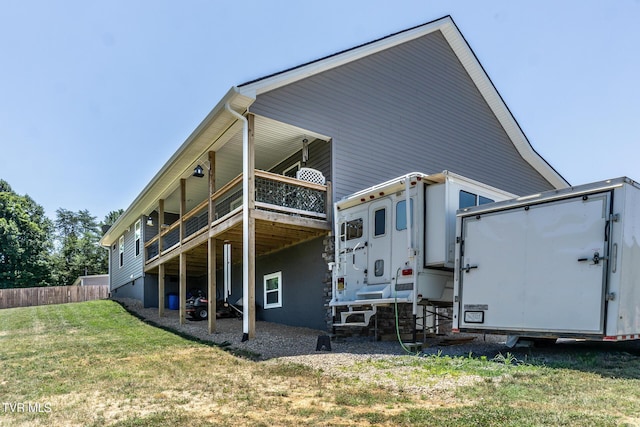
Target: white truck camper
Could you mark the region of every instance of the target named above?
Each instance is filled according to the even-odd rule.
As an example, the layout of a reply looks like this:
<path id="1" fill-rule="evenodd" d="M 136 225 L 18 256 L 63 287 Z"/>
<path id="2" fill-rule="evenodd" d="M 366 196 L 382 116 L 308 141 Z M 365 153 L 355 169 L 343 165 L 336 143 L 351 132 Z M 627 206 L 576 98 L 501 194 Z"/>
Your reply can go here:
<path id="1" fill-rule="evenodd" d="M 519 198 L 490 205 L 465 208 L 457 213 L 457 231 L 453 332 L 491 333 L 538 339 L 574 338 L 609 341 L 640 339 L 640 186 L 632 180 L 624 177 Z"/>
<path id="2" fill-rule="evenodd" d="M 412 304 L 414 335 L 418 304 L 436 306 L 442 305 L 450 307 L 452 303 L 455 238 L 455 214 L 458 209 L 510 198 L 514 195 L 447 171 L 431 175 L 414 172 L 366 189 L 346 197 L 334 204 L 335 258 L 330 265 L 332 272 L 332 307 L 334 326 L 367 326 L 380 305 Z"/>

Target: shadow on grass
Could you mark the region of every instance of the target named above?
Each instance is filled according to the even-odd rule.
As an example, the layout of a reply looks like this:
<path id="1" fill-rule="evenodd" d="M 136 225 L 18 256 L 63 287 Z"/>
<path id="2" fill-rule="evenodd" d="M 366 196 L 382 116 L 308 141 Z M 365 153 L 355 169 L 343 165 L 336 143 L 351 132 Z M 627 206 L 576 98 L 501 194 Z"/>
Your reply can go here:
<path id="1" fill-rule="evenodd" d="M 131 310 L 122 302 L 115 300 L 110 300 L 118 304 L 131 315 L 137 318 L 148 325 L 158 328 L 176 335 L 186 340 L 194 342 L 211 347 L 215 347 L 223 350 L 237 357 L 239 357 L 253 361 L 260 361 L 260 354 L 246 350 L 235 348 L 227 341 L 221 343 L 217 343 L 209 340 L 204 340 L 174 328 L 163 325 L 148 319 Z"/>
<path id="2" fill-rule="evenodd" d="M 533 365 L 542 365 L 552 368 L 564 368 L 597 374 L 605 378 L 630 379 L 640 379 L 640 341 L 612 342 L 583 341 L 573 340 L 561 340 L 557 343 L 548 347 L 538 348 L 520 348 L 512 349 L 511 353 L 520 361 Z"/>

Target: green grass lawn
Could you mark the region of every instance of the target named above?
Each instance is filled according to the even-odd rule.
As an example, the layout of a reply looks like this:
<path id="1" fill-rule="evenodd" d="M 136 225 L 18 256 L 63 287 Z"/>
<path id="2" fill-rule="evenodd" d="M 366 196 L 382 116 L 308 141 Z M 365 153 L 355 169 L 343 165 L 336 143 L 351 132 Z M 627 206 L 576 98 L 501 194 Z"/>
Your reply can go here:
<path id="1" fill-rule="evenodd" d="M 0 425 L 120 426 L 295 425 L 343 425 L 532 426 L 545 425 L 588 426 L 640 425 L 640 356 L 620 352 L 594 352 L 586 350 L 568 355 L 551 365 L 544 365 L 532 358 L 524 364 L 507 355 L 499 360 L 472 357 L 410 356 L 359 363 L 350 369 L 351 377 L 333 376 L 296 364 L 256 362 L 240 358 L 217 347 L 199 343 L 151 326 L 126 312 L 119 304 L 109 301 L 94 302 L 0 310 Z"/>

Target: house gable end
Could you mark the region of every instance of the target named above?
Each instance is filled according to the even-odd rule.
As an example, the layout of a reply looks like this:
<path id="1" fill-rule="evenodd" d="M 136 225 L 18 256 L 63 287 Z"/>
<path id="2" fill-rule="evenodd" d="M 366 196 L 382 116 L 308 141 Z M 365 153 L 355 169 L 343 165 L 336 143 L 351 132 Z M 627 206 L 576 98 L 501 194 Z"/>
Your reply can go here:
<path id="1" fill-rule="evenodd" d="M 333 178 L 336 198 L 412 170 L 433 173 L 448 169 L 517 194 L 525 194 L 553 188 L 552 184 L 523 157 L 441 31 L 434 32 L 259 95 L 251 108 L 253 112 L 331 136 L 333 140 Z"/>

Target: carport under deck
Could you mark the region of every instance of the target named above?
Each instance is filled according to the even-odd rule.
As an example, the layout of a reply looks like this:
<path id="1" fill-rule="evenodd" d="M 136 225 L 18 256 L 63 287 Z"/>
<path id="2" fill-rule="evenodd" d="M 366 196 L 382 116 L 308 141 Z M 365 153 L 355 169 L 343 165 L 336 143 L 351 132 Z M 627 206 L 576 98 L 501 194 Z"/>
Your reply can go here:
<path id="1" fill-rule="evenodd" d="M 159 286 L 159 316 L 164 314 L 165 276 L 172 275 L 179 277 L 180 295 L 180 322 L 185 323 L 186 307 L 186 275 L 208 276 L 208 295 L 216 295 L 216 271 L 223 267 L 223 243 L 230 243 L 232 248 L 232 264 L 243 262 L 243 232 L 242 175 L 240 175 L 190 211 L 182 215 L 171 225 L 159 227 L 160 232 L 145 243 L 145 273 L 157 274 Z M 248 274 L 249 285 L 247 301 L 251 304 L 255 297 L 255 258 L 328 234 L 331 229 L 331 186 L 318 184 L 255 169 L 253 176 L 255 185 L 255 199 L 249 201 L 249 263 Z M 215 331 L 215 316 L 211 315 L 209 319 L 209 332 Z M 216 297 L 210 298 L 209 313 L 215 313 Z M 161 202 L 158 217 L 164 217 Z M 250 322 L 255 326 L 255 312 Z"/>

